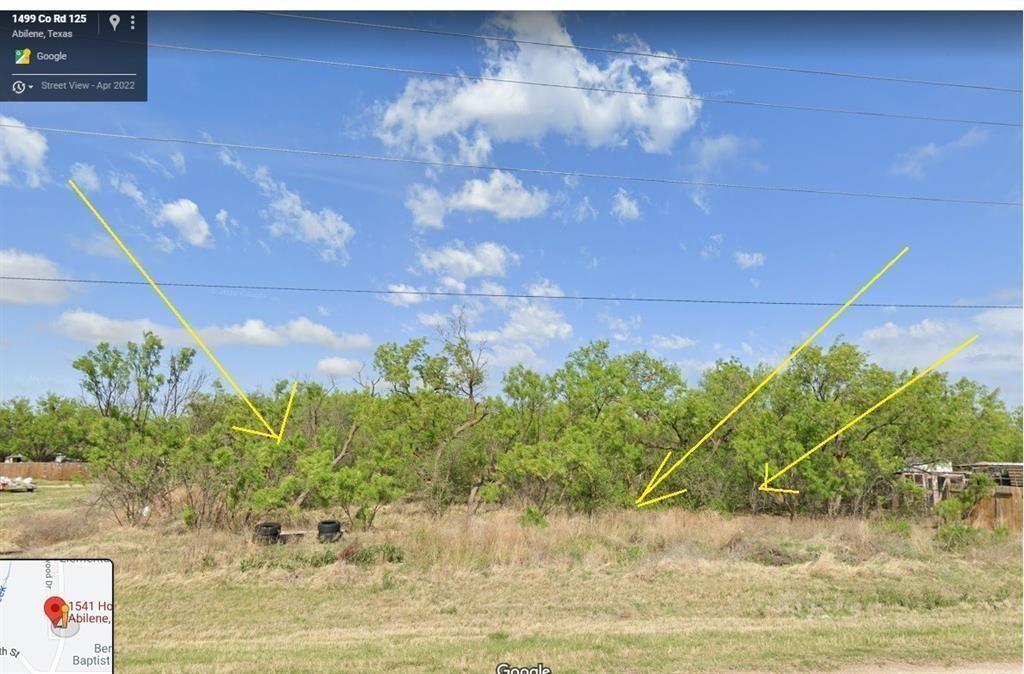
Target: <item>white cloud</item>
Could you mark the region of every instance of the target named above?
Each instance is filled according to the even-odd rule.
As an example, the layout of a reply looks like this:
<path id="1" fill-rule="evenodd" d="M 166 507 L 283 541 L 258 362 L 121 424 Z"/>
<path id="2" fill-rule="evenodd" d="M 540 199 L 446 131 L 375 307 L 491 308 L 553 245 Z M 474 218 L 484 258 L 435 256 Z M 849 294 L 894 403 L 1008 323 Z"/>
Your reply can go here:
<path id="1" fill-rule="evenodd" d="M 527 293 L 545 295 L 541 298 L 492 298 L 485 303 L 481 301 L 472 306 L 458 305 L 452 307 L 452 312 L 460 314 L 473 327 L 486 315 L 487 306 L 500 310 L 501 320 L 494 328 L 474 328 L 469 331 L 469 338 L 485 345 L 485 359 L 489 365 L 504 367 L 521 364 L 531 367 L 540 367 L 544 361 L 536 351 L 554 341 L 567 341 L 573 336 L 573 327 L 555 307 L 549 298 L 563 296 L 562 290 L 555 284 L 544 278 L 526 288 Z M 417 314 L 420 324 L 430 327 L 444 326 L 448 320 L 448 316 L 441 312 Z M 482 292 L 506 294 L 504 286 L 484 280 L 476 290 Z"/>
<path id="2" fill-rule="evenodd" d="M 1022 315 L 1020 310 L 1008 309 L 989 309 L 980 313 L 975 316 L 975 321 L 986 333 L 1007 334 L 1013 334 L 1021 332 L 1022 328 Z"/>
<path id="3" fill-rule="evenodd" d="M 629 220 L 637 220 L 640 216 L 640 209 L 637 200 L 631 197 L 627 191 L 620 187 L 617 191 L 613 199 L 613 204 L 611 210 L 611 214 L 621 222 Z"/>
<path id="4" fill-rule="evenodd" d="M 354 377 L 362 370 L 363 365 L 360 361 L 339 357 L 330 357 L 319 360 L 317 364 L 317 370 L 323 374 L 333 377 Z"/>
<path id="5" fill-rule="evenodd" d="M 268 172 L 264 169 L 257 169 L 264 194 L 271 198 L 269 209 L 272 220 L 270 231 L 275 236 L 288 236 L 302 242 L 320 246 L 320 254 L 324 260 L 347 260 L 346 245 L 354 234 L 354 229 L 338 212 L 323 207 L 318 213 L 305 208 L 298 193 L 288 190 L 285 183 L 271 180 Z"/>
<path id="6" fill-rule="evenodd" d="M 445 315 L 439 312 L 435 312 L 431 313 L 421 313 L 417 314 L 417 318 L 420 323 L 425 326 L 435 328 L 441 327 L 447 324 L 448 319 Z"/>
<path id="7" fill-rule="evenodd" d="M 578 203 L 571 213 L 571 218 L 577 222 L 583 222 L 587 220 L 592 220 L 596 218 L 598 214 L 597 210 L 591 204 L 588 196 L 584 196 Z"/>
<path id="8" fill-rule="evenodd" d="M 488 243 L 480 244 L 472 249 L 466 249 L 461 242 L 457 241 L 443 248 L 427 250 L 419 254 L 419 261 L 421 269 L 438 275 L 432 293 L 463 293 L 467 291 L 468 285 L 464 279 L 474 277 L 504 275 L 507 267 L 518 262 L 518 256 L 499 244 Z M 392 283 L 387 286 L 389 293 L 380 295 L 381 299 L 395 306 L 406 307 L 427 302 L 437 298 L 429 293 L 428 286 L 416 286 L 405 283 Z M 492 293 L 504 293 L 504 288 L 500 285 L 485 280 L 473 292 Z M 476 307 L 479 303 L 475 301 L 470 301 Z"/>
<path id="9" fill-rule="evenodd" d="M 485 360 L 490 365 L 504 367 L 519 363 L 532 367 L 538 367 L 544 362 L 536 351 L 554 341 L 567 341 L 573 336 L 573 328 L 550 298 L 565 296 L 562 289 L 548 279 L 541 279 L 525 287 L 526 293 L 541 296 L 512 298 L 507 297 L 477 298 L 450 306 L 451 315 L 460 314 L 470 328 L 469 338 L 485 346 Z M 417 313 L 418 324 L 431 328 L 447 325 L 450 315 L 442 311 Z M 502 295 L 508 294 L 505 287 L 492 281 L 484 280 L 473 288 L 474 292 Z M 490 310 L 497 310 L 498 321 L 491 327 L 478 326 L 488 317 Z"/>
<path id="10" fill-rule="evenodd" d="M 633 330 L 638 329 L 642 322 L 641 316 L 637 315 L 627 318 L 623 318 L 611 315 L 607 313 L 602 313 L 597 316 L 611 331 L 611 336 L 615 341 L 626 342 L 634 342 L 638 343 L 642 341 L 640 337 L 633 335 Z"/>
<path id="11" fill-rule="evenodd" d="M 187 167 L 186 160 L 183 154 L 179 151 L 175 151 L 170 156 L 171 162 L 177 172 L 181 174 L 186 173 Z"/>
<path id="12" fill-rule="evenodd" d="M 177 244 L 171 239 L 164 234 L 161 233 L 156 236 L 155 243 L 158 250 L 165 253 L 171 253 L 177 248 Z"/>
<path id="13" fill-rule="evenodd" d="M 724 133 L 718 136 L 704 136 L 694 139 L 690 146 L 691 162 L 690 171 L 692 176 L 699 181 L 705 181 L 721 171 L 724 166 L 736 160 L 744 148 L 757 146 L 756 142 L 744 140 L 732 134 Z M 705 187 L 696 186 L 690 189 L 691 199 L 695 205 L 707 214 L 710 213 L 710 201 Z"/>
<path id="14" fill-rule="evenodd" d="M 129 174 L 111 174 L 109 178 L 109 182 L 114 189 L 128 197 L 141 209 L 148 209 L 148 202 L 146 198 L 135 182 L 135 178 Z"/>
<path id="15" fill-rule="evenodd" d="M 10 280 L 1 280 L 0 285 L 0 303 L 23 304 L 56 304 L 65 300 L 70 292 L 69 284 Z M 32 254 L 11 248 L 0 250 L 0 274 L 8 276 L 47 278 L 62 278 L 64 274 L 58 265 L 44 256 Z"/>
<path id="16" fill-rule="evenodd" d="M 444 228 L 444 217 L 450 212 L 488 212 L 500 220 L 516 220 L 537 217 L 546 211 L 550 202 L 548 193 L 536 187 L 526 188 L 520 180 L 508 172 L 493 170 L 486 181 L 479 179 L 471 179 L 465 182 L 459 190 L 445 197 L 434 188 L 416 184 L 411 187 L 407 196 L 406 205 L 412 213 L 414 222 L 418 227 L 438 229 Z"/>
<path id="17" fill-rule="evenodd" d="M 724 133 L 718 136 L 704 136 L 694 139 L 691 145 L 691 149 L 694 160 L 694 167 L 697 174 L 705 176 L 713 174 L 724 164 L 738 157 L 744 143 L 739 137 L 728 133 Z"/>
<path id="18" fill-rule="evenodd" d="M 690 338 L 674 334 L 667 336 L 655 335 L 651 340 L 651 344 L 656 348 L 668 350 L 679 350 L 694 347 L 698 342 Z"/>
<path id="19" fill-rule="evenodd" d="M 184 330 L 162 327 L 147 319 L 126 320 L 112 319 L 96 313 L 78 310 L 63 313 L 55 323 L 56 331 L 65 336 L 78 341 L 124 343 L 128 341 L 139 342 L 147 331 L 160 335 L 168 344 L 182 345 L 187 343 L 187 335 Z"/>
<path id="20" fill-rule="evenodd" d="M 114 241 L 105 233 L 93 233 L 87 241 L 74 240 L 74 245 L 87 254 L 92 256 L 112 258 L 122 260 L 126 259 L 124 254 Z"/>
<path id="21" fill-rule="evenodd" d="M 45 159 L 48 148 L 48 144 L 44 135 L 34 130 L 28 129 L 24 123 L 17 119 L 0 114 L 0 185 L 13 184 L 15 171 L 20 172 L 29 187 L 40 187 L 46 176 Z"/>
<path id="22" fill-rule="evenodd" d="M 425 292 L 426 288 L 420 287 L 416 287 L 403 283 L 398 284 L 390 284 L 386 287 L 392 293 L 381 296 L 385 301 L 396 306 L 409 306 L 428 301 L 430 297 L 419 293 Z"/>
<path id="23" fill-rule="evenodd" d="M 722 244 L 724 238 L 722 234 L 715 234 L 710 236 L 708 241 L 702 248 L 699 255 L 704 259 L 708 259 L 717 258 L 720 254 L 721 242 Z"/>
<path id="24" fill-rule="evenodd" d="M 560 312 L 550 305 L 550 301 L 545 299 L 533 299 L 517 298 L 506 303 L 507 320 L 503 326 L 494 330 L 482 330 L 471 333 L 473 338 L 493 344 L 501 344 L 507 346 L 514 344 L 524 344 L 533 347 L 543 346 L 554 340 L 566 341 L 573 335 L 573 329 Z"/>
<path id="25" fill-rule="evenodd" d="M 932 142 L 911 149 L 899 154 L 890 168 L 890 173 L 898 175 L 905 175 L 919 179 L 925 177 L 925 170 L 928 166 L 937 162 L 951 152 L 972 148 L 984 142 L 988 136 L 986 131 L 975 128 L 971 128 L 958 138 L 943 144 Z"/>
<path id="26" fill-rule="evenodd" d="M 152 172 L 159 174 L 167 178 L 173 177 L 171 172 L 158 160 L 146 154 L 129 153 L 128 156 L 142 165 Z"/>
<path id="27" fill-rule="evenodd" d="M 168 157 L 173 171 L 166 166 L 164 162 L 145 153 L 138 154 L 134 153 L 129 153 L 129 157 L 138 162 L 154 173 L 159 174 L 166 178 L 173 178 L 175 173 L 180 174 L 185 174 L 187 169 L 186 160 L 183 154 L 179 151 L 174 151 Z"/>
<path id="28" fill-rule="evenodd" d="M 495 295 L 504 295 L 506 291 L 504 286 L 499 283 L 495 283 L 494 281 L 481 281 L 479 286 L 476 288 L 476 292 L 485 293 Z"/>
<path id="29" fill-rule="evenodd" d="M 710 206 L 710 200 L 704 187 L 698 186 L 690 188 L 691 202 L 707 215 L 709 215 L 711 211 Z"/>
<path id="30" fill-rule="evenodd" d="M 220 159 L 225 165 L 235 168 L 257 185 L 263 195 L 269 200 L 265 214 L 271 221 L 269 229 L 274 236 L 284 236 L 318 247 L 322 260 L 348 262 L 347 244 L 355 234 L 354 228 L 336 211 L 326 208 L 316 211 L 308 209 L 298 193 L 288 189 L 285 182 L 273 179 L 267 166 L 258 166 L 252 170 L 233 155 L 222 149 Z"/>
<path id="31" fill-rule="evenodd" d="M 917 339 L 926 339 L 943 334 L 947 330 L 947 326 L 942 322 L 929 319 L 924 319 L 918 323 L 912 325 L 906 330 L 910 337 Z"/>
<path id="32" fill-rule="evenodd" d="M 491 81 L 419 79 L 410 79 L 399 99 L 379 107 L 378 137 L 389 148 L 403 153 L 436 158 L 455 156 L 465 161 L 486 159 L 494 142 L 538 142 L 551 133 L 559 134 L 592 147 L 618 147 L 634 141 L 647 152 L 667 153 L 679 136 L 694 125 L 702 103 L 698 100 L 620 95 L 575 89 L 517 86 Z M 582 87 L 639 90 L 684 97 L 694 94 L 681 61 L 646 56 L 610 55 L 603 65 L 587 59 L 582 51 L 527 44 L 490 43 L 481 71 L 492 78 L 566 83 Z M 490 29 L 518 39 L 573 44 L 559 14 L 526 12 L 500 15 L 491 21 Z M 629 51 L 648 52 L 648 46 L 634 37 L 623 44 Z"/>
<path id="33" fill-rule="evenodd" d="M 216 326 L 204 328 L 198 331 L 205 342 L 211 345 L 234 344 L 242 344 L 256 346 L 284 346 L 287 341 L 284 334 L 267 325 L 264 321 L 257 319 L 248 319 L 242 323 L 220 327 Z"/>
<path id="34" fill-rule="evenodd" d="M 429 249 L 420 253 L 418 257 L 419 264 L 424 270 L 437 274 L 444 274 L 459 280 L 475 277 L 504 276 L 510 266 L 518 264 L 520 257 L 501 244 L 493 242 L 483 242 L 468 250 L 460 240 L 439 249 Z"/>
<path id="35" fill-rule="evenodd" d="M 767 259 L 762 252 L 756 252 L 734 251 L 734 259 L 737 265 L 742 269 L 748 269 L 762 267 Z"/>
<path id="36" fill-rule="evenodd" d="M 415 184 L 410 188 L 405 205 L 412 212 L 415 225 L 424 228 L 440 229 L 444 227 L 444 218 L 447 212 L 447 205 L 446 200 L 436 189 L 419 184 Z"/>
<path id="37" fill-rule="evenodd" d="M 471 141 L 459 133 L 455 138 L 458 145 L 458 158 L 463 162 L 471 164 L 478 164 L 484 162 L 490 155 L 493 148 L 490 138 L 484 133 L 478 130 Z"/>
<path id="38" fill-rule="evenodd" d="M 208 223 L 202 215 L 197 204 L 189 199 L 182 198 L 175 201 L 163 203 L 153 220 L 157 225 L 169 224 L 176 229 L 181 239 L 194 246 L 203 247 L 208 247 L 212 245 L 212 238 Z"/>
<path id="39" fill-rule="evenodd" d="M 443 291 L 463 293 L 466 290 L 467 286 L 465 282 L 450 276 L 445 276 L 438 279 L 439 287 Z"/>
<path id="40" fill-rule="evenodd" d="M 557 284 L 547 279 L 543 279 L 528 286 L 528 293 L 532 295 L 538 295 L 548 297 L 564 297 L 565 293 Z"/>
<path id="41" fill-rule="evenodd" d="M 890 321 L 880 326 L 866 330 L 863 334 L 863 338 L 868 341 L 874 341 L 887 340 L 895 338 L 902 334 L 903 329 L 898 326 L 894 323 Z"/>
<path id="42" fill-rule="evenodd" d="M 488 280 L 484 280 L 475 288 L 475 292 L 487 294 L 493 296 L 488 298 L 493 304 L 500 307 L 504 307 L 509 298 L 497 296 L 508 294 L 506 288 L 501 284 Z"/>
<path id="43" fill-rule="evenodd" d="M 215 219 L 225 233 L 230 235 L 234 230 L 238 229 L 240 225 L 237 219 L 231 216 L 229 212 L 221 207 L 215 215 Z"/>
<path id="44" fill-rule="evenodd" d="M 925 319 L 916 323 L 901 325 L 891 321 L 863 331 L 860 342 L 876 362 L 885 367 L 898 370 L 921 369 L 972 335 L 977 334 L 981 337 L 968 348 L 943 365 L 941 369 L 959 376 L 968 376 L 990 386 L 1000 386 L 1010 398 L 1019 402 L 1021 393 L 1022 343 L 1024 336 L 1021 311 L 1017 309 L 991 309 L 975 314 L 967 319 L 951 320 Z"/>
<path id="45" fill-rule="evenodd" d="M 305 317 L 299 317 L 282 326 L 278 326 L 274 328 L 277 332 L 282 333 L 291 341 L 303 343 L 312 343 L 337 350 L 354 349 L 366 349 L 371 347 L 373 343 L 368 335 L 361 333 L 354 334 L 342 333 L 336 333 L 326 326 L 316 323 Z"/>
<path id="46" fill-rule="evenodd" d="M 491 172 L 487 181 L 473 179 L 466 181 L 460 191 L 450 196 L 448 204 L 449 210 L 472 211 L 489 211 L 502 220 L 511 220 L 535 217 L 543 213 L 548 208 L 549 198 L 546 192 L 535 187 L 531 190 L 526 189 L 520 180 L 510 173 L 497 170 Z"/>
<path id="47" fill-rule="evenodd" d="M 531 346 L 521 343 L 514 344 L 492 344 L 487 358 L 488 364 L 500 367 L 510 367 L 516 365 L 522 365 L 528 368 L 539 369 L 546 363 Z"/>
<path id="48" fill-rule="evenodd" d="M 283 324 L 269 325 L 259 319 L 249 319 L 241 323 L 224 326 L 208 326 L 196 330 L 209 346 L 230 345 L 242 345 L 272 347 L 282 347 L 292 343 L 309 343 L 337 350 L 356 349 L 367 349 L 373 346 L 372 340 L 365 334 L 336 333 L 326 326 L 316 323 L 305 317 L 300 317 Z M 60 334 L 79 341 L 121 343 L 141 340 L 144 331 L 150 331 L 158 335 L 170 345 L 189 345 L 194 343 L 184 329 L 158 324 L 148 319 L 125 320 L 112 318 L 93 312 L 79 310 L 64 312 L 55 323 L 55 327 Z"/>
<path id="49" fill-rule="evenodd" d="M 698 381 L 705 371 L 715 366 L 715 361 L 711 360 L 702 360 L 693 358 L 691 359 L 683 359 L 675 361 L 675 365 L 679 368 L 688 381 L 693 382 Z"/>
<path id="50" fill-rule="evenodd" d="M 76 162 L 70 168 L 70 176 L 80 187 L 89 192 L 95 192 L 101 190 L 101 181 L 93 165 Z"/>
<path id="51" fill-rule="evenodd" d="M 494 342 L 519 342 L 539 346 L 554 340 L 566 341 L 573 335 L 573 329 L 561 313 L 542 300 L 522 300 L 514 304 L 506 323 L 500 330 Z"/>

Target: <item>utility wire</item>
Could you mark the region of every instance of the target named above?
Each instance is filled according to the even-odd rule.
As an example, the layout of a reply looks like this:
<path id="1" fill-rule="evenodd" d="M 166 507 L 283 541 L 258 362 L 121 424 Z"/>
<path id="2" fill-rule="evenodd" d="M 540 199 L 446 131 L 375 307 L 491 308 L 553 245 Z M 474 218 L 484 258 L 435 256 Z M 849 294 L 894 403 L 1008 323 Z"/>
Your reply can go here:
<path id="1" fill-rule="evenodd" d="M 160 286 L 188 288 L 324 293 L 405 296 L 485 298 L 502 299 L 536 299 L 650 303 L 689 304 L 789 306 L 828 307 L 843 306 L 842 302 L 802 301 L 745 300 L 728 299 L 651 297 L 596 295 L 553 295 L 525 293 L 505 293 L 429 290 L 406 290 L 266 285 L 160 281 Z M 859 302 L 852 306 L 881 308 L 930 309 L 1021 309 L 1023 305 L 914 303 L 879 303 Z M 102 285 L 147 286 L 145 281 L 16 276 L 3 275 L 0 280 L 36 282 L 71 283 Z"/>
<path id="2" fill-rule="evenodd" d="M 254 144 L 232 143 L 223 141 L 124 134 L 81 129 L 0 123 L 0 128 L 8 128 L 91 137 L 212 147 L 293 154 L 297 155 L 427 166 L 494 171 L 539 175 L 699 187 L 808 194 L 923 202 L 1022 207 L 1022 202 L 943 197 L 906 194 L 878 193 L 823 189 L 810 187 L 764 185 L 720 182 L 651 176 L 626 175 L 487 164 L 477 164 L 406 157 L 400 157 Z"/>
<path id="3" fill-rule="evenodd" d="M 293 56 L 243 50 L 162 43 L 148 43 L 151 48 L 208 54 L 258 58 L 297 63 L 322 65 L 379 72 L 401 73 L 424 77 L 445 78 L 467 81 L 491 82 L 600 93 L 641 96 L 664 99 L 698 101 L 706 103 L 807 112 L 938 122 L 1009 127 L 1021 127 L 1022 123 L 867 110 L 816 106 L 691 95 L 661 93 L 642 90 L 578 85 L 503 78 L 491 76 L 435 71 L 397 66 L 367 64 L 327 59 Z"/>
<path id="4" fill-rule="evenodd" d="M 740 61 L 683 56 L 672 54 L 549 42 L 494 35 L 454 31 L 316 16 L 266 11 L 253 13 L 277 17 L 376 29 L 475 39 L 613 54 L 687 62 L 825 76 L 829 76 L 910 84 L 962 88 L 1015 93 L 1023 92 L 1020 88 L 1007 87 L 977 83 L 921 79 L 799 67 L 785 65 L 753 63 Z"/>

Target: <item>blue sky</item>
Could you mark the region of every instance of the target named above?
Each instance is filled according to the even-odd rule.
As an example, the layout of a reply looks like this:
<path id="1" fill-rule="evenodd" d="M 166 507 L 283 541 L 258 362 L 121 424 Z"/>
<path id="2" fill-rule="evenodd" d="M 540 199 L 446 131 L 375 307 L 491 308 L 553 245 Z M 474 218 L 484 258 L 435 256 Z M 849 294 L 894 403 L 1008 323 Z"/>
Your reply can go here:
<path id="1" fill-rule="evenodd" d="M 905 244 L 912 251 L 863 298 L 870 302 L 1021 304 L 1021 208 L 747 191 L 442 168 L 73 136 L 0 127 L 1 268 L 2 274 L 136 280 L 138 275 L 64 183 L 73 175 L 158 281 L 594 295 L 843 301 Z M 1016 202 L 1021 200 L 1021 130 L 1016 128 L 823 114 L 470 81 L 150 48 L 148 103 L 0 105 L 3 123 L 563 170 Z M 488 347 L 494 393 L 502 371 L 517 361 L 550 372 L 570 351 L 596 339 L 609 339 L 617 352 L 644 348 L 679 364 L 691 380 L 718 357 L 775 362 L 831 313 L 824 307 L 661 305 L 549 299 L 463 301 L 407 297 L 169 288 L 168 293 L 243 386 L 267 390 L 276 378 L 336 378 L 344 384 L 381 342 L 435 334 L 434 326 L 460 305 Z M 811 75 L 403 33 L 258 15 L 150 14 L 150 41 L 530 80 L 819 106 L 1020 122 L 1021 95 L 1012 93 Z M 680 55 L 1017 87 L 1021 86 L 1020 14 L 516 14 L 346 14 L 364 20 Z M 146 287 L 60 286 L 2 281 L 0 398 L 78 392 L 72 360 L 100 339 L 122 342 L 154 328 L 175 346 L 189 344 L 163 303 Z M 982 338 L 947 369 L 999 388 L 1010 406 L 1021 402 L 1021 315 L 1019 310 L 853 308 L 818 340 L 824 346 L 839 338 L 859 343 L 887 368 L 923 367 L 976 331 Z"/>

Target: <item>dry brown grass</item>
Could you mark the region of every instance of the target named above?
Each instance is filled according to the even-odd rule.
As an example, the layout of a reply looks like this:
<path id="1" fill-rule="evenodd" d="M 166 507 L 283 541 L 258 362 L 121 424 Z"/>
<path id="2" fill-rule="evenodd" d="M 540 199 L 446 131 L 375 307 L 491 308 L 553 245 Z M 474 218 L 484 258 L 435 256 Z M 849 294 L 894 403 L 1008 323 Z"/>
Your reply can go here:
<path id="1" fill-rule="evenodd" d="M 936 549 L 932 523 L 848 518 L 785 518 L 762 515 L 727 515 L 678 509 L 655 511 L 613 511 L 591 516 L 563 513 L 549 515 L 546 526 L 523 526 L 519 511 L 495 510 L 470 517 L 456 509 L 437 519 L 407 506 L 381 515 L 372 531 L 348 531 L 341 547 L 323 548 L 310 541 L 284 547 L 300 556 L 311 550 L 390 546 L 400 551 L 404 568 L 443 574 L 455 569 L 476 572 L 507 567 L 597 568 L 626 565 L 637 569 L 666 568 L 695 563 L 725 567 L 739 563 L 768 567 L 853 568 L 865 564 L 878 568 L 927 566 L 939 558 L 960 560 L 966 563 L 999 563 L 1020 558 L 1020 538 L 994 539 L 956 555 Z M 147 578 L 212 572 L 235 573 L 241 561 L 279 553 L 251 543 L 247 532 L 186 529 L 180 521 L 163 519 L 139 529 L 120 529 L 101 516 L 100 522 L 80 508 L 24 513 L 12 527 L 15 539 L 28 551 L 43 552 L 52 547 L 64 553 L 87 554 L 105 550 L 122 557 L 124 578 L 137 573 Z M 316 521 L 332 513 L 310 512 L 285 523 L 286 529 L 315 531 Z M 167 546 L 175 547 L 174 555 L 163 554 Z"/>
<path id="2" fill-rule="evenodd" d="M 89 536 L 99 530 L 99 524 L 90 507 L 76 507 L 66 510 L 23 513 L 18 519 L 12 541 L 16 548 L 26 551 L 49 547 L 59 543 L 81 539 Z"/>
<path id="3" fill-rule="evenodd" d="M 519 566 L 556 563 L 572 563 L 592 566 L 638 560 L 703 560 L 734 561 L 755 558 L 776 559 L 780 564 L 810 561 L 826 551 L 839 560 L 854 562 L 883 557 L 913 559 L 932 551 L 933 528 L 927 523 L 906 523 L 900 531 L 892 531 L 882 522 L 874 523 L 854 518 L 818 519 L 748 515 L 728 516 L 713 512 L 696 512 L 676 509 L 657 511 L 612 511 L 593 516 L 560 513 L 549 516 L 547 526 L 521 526 L 519 512 L 501 509 L 471 517 L 455 510 L 436 520 L 414 512 L 393 511 L 381 517 L 375 530 L 355 533 L 370 544 L 393 543 L 407 552 L 407 560 L 421 567 L 462 568 L 478 569 L 493 566 Z M 296 521 L 295 526 L 314 526 L 315 516 L 305 521 Z"/>
<path id="4" fill-rule="evenodd" d="M 937 548 L 930 523 L 737 516 L 679 510 L 609 512 L 592 517 L 563 513 L 550 516 L 546 527 L 522 526 L 519 512 L 498 510 L 471 517 L 456 510 L 436 520 L 408 506 L 385 512 L 372 532 L 350 532 L 340 546 L 322 546 L 309 539 L 293 545 L 260 547 L 238 532 L 186 530 L 180 521 L 161 521 L 139 529 L 121 529 L 103 520 L 96 531 L 76 540 L 50 541 L 41 535 L 35 555 L 108 557 L 114 559 L 117 579 L 119 672 L 492 671 L 501 660 L 527 665 L 542 660 L 557 672 L 788 671 L 915 662 L 951 664 L 982 661 L 1005 662 L 1019 657 L 1021 642 L 1021 539 L 994 540 L 955 555 Z M 401 563 L 341 558 L 340 551 L 349 546 L 362 550 L 390 546 L 401 552 Z M 328 513 L 308 513 L 286 525 L 308 529 Z"/>
<path id="5" fill-rule="evenodd" d="M 0 550 L 9 553 L 37 549 L 60 542 L 74 540 L 87 536 L 105 526 L 112 518 L 95 508 L 95 489 L 90 486 L 71 482 L 59 482 L 39 481 L 37 491 L 28 493 L 0 492 Z"/>

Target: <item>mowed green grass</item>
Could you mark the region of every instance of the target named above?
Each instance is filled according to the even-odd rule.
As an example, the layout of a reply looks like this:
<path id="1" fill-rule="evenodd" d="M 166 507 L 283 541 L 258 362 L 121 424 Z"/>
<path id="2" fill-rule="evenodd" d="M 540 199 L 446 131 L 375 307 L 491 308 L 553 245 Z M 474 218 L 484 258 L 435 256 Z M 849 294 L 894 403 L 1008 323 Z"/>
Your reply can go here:
<path id="1" fill-rule="evenodd" d="M 826 671 L 850 666 L 896 672 L 902 664 L 1021 663 L 1021 539 L 993 539 L 973 549 L 952 554 L 935 547 L 930 526 L 868 524 L 858 520 L 795 520 L 676 511 L 611 513 L 597 517 L 555 516 L 548 528 L 520 527 L 515 512 L 503 511 L 468 519 L 460 513 L 436 521 L 415 513 L 392 512 L 381 518 L 377 532 L 350 534 L 339 547 L 310 542 L 269 548 L 253 545 L 237 532 L 190 532 L 172 521 L 140 529 L 122 529 L 105 520 L 93 534 L 31 550 L 34 555 L 110 557 L 116 565 L 116 654 L 118 672 L 489 672 L 501 661 L 524 667 L 542 662 L 556 672 Z M 402 562 L 353 563 L 333 558 L 350 543 L 363 548 L 387 542 L 402 551 Z M 54 518 L 68 506 L 62 503 L 48 513 Z"/>
<path id="2" fill-rule="evenodd" d="M 491 672 L 497 663 L 547 664 L 557 672 L 647 672 L 745 670 L 783 671 L 828 669 L 847 664 L 910 662 L 937 664 L 1020 659 L 1020 607 L 997 610 L 986 601 L 954 601 L 941 608 L 926 608 L 914 594 L 879 596 L 851 582 L 825 588 L 797 573 L 774 573 L 777 582 L 803 584 L 763 595 L 753 578 L 723 578 L 720 572 L 690 573 L 676 569 L 640 579 L 627 570 L 502 573 L 428 581 L 395 571 L 387 582 L 328 585 L 296 588 L 288 582 L 259 580 L 245 584 L 201 581 L 152 588 L 144 585 L 123 588 L 119 596 L 118 662 L 126 671 L 161 672 L 173 664 L 175 671 L 371 672 L 394 671 L 451 672 Z M 803 601 L 805 605 L 788 610 L 767 602 Z M 816 607 L 810 593 L 823 588 L 828 597 Z M 892 604 L 901 595 L 913 608 Z"/>
<path id="3" fill-rule="evenodd" d="M 37 489 L 33 492 L 0 492 L 0 526 L 12 524 L 11 520 L 22 513 L 37 512 L 81 506 L 97 491 L 95 485 L 83 483 L 36 480 Z"/>

